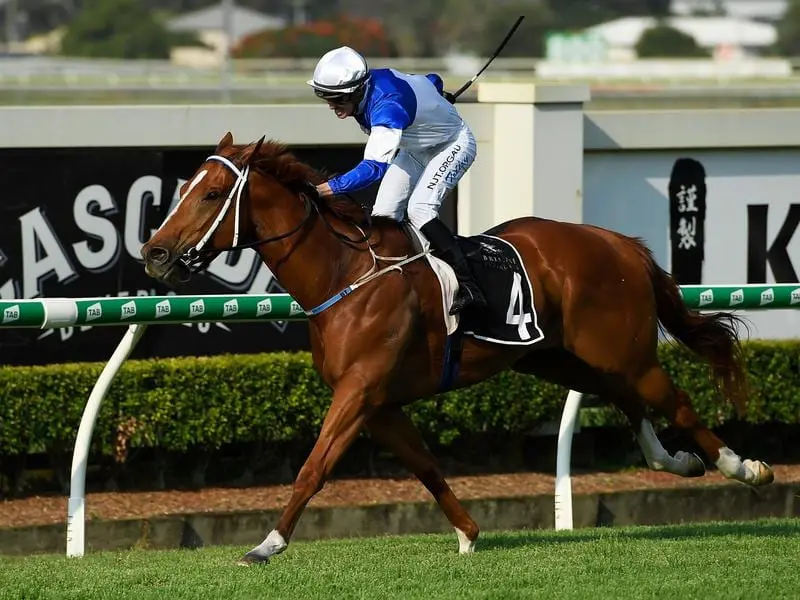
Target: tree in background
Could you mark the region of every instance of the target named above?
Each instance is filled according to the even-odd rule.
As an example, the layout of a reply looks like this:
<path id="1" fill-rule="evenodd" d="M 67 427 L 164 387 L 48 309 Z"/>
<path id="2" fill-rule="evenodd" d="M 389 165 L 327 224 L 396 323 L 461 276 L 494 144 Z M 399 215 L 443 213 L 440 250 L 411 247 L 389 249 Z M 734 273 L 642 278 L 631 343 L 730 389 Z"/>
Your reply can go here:
<path id="1" fill-rule="evenodd" d="M 778 39 L 775 45 L 775 49 L 779 55 L 787 57 L 795 57 L 800 56 L 800 0 L 789 0 L 786 11 L 777 26 Z"/>
<path id="2" fill-rule="evenodd" d="M 698 45 L 694 37 L 670 26 L 661 23 L 643 32 L 635 47 L 639 58 L 661 58 L 665 57 L 680 58 L 689 58 L 706 57 L 710 54 Z"/>
<path id="3" fill-rule="evenodd" d="M 191 36 L 173 34 L 138 0 L 83 0 L 82 9 L 70 23 L 63 39 L 61 51 L 63 55 L 99 58 L 144 59 L 162 59 L 169 58 L 171 46 L 176 45 L 201 44 Z"/>

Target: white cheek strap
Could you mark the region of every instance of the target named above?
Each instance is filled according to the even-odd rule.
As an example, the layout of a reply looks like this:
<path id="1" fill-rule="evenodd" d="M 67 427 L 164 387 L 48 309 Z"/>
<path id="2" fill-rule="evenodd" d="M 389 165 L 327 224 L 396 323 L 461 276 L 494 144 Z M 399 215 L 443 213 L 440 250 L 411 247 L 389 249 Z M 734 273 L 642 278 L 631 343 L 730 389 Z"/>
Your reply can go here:
<path id="1" fill-rule="evenodd" d="M 249 176 L 250 166 L 246 166 L 244 170 L 240 170 L 232 161 L 225 157 L 217 155 L 211 155 L 206 160 L 214 160 L 223 164 L 229 168 L 238 177 L 230 191 L 223 205 L 209 229 L 196 245 L 194 249 L 197 253 L 206 245 L 226 216 L 235 197 L 234 232 L 231 246 L 235 247 L 238 243 L 240 223 L 241 202 L 243 191 L 246 185 Z"/>

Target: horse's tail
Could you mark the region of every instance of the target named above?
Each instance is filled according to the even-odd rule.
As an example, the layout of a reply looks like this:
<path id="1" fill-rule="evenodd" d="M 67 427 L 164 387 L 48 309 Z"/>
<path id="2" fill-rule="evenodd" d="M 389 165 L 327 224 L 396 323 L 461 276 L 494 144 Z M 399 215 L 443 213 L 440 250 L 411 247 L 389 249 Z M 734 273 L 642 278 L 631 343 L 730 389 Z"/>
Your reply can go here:
<path id="1" fill-rule="evenodd" d="M 701 313 L 688 309 L 684 303 L 679 287 L 673 278 L 657 264 L 649 250 L 641 246 L 644 251 L 648 269 L 655 297 L 658 318 L 663 328 L 682 344 L 709 363 L 712 379 L 717 387 L 733 404 L 740 416 L 744 414 L 747 395 L 747 378 L 737 326 L 741 325 L 747 328 L 747 323 L 739 317 L 729 312 Z"/>

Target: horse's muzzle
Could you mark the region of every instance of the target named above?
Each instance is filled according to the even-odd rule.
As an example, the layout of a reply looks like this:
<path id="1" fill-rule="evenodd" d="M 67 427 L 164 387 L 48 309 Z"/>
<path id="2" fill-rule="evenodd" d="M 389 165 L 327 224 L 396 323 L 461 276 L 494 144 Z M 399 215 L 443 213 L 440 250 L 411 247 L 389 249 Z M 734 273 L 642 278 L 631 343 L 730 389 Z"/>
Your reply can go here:
<path id="1" fill-rule="evenodd" d="M 188 282 L 191 278 L 191 270 L 180 258 L 167 248 L 156 246 L 145 246 L 142 250 L 142 255 L 145 262 L 145 272 L 151 277 L 165 284 L 171 288 L 175 289 Z"/>

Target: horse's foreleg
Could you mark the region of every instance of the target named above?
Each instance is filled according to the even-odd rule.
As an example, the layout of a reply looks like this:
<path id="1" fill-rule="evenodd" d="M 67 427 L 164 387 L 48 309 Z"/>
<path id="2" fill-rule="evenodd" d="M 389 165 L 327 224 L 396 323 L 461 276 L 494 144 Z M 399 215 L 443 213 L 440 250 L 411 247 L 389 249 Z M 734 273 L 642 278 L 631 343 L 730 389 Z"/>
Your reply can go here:
<path id="1" fill-rule="evenodd" d="M 246 553 L 239 563 L 245 565 L 267 562 L 270 557 L 286 549 L 290 537 L 306 505 L 315 494 L 322 489 L 325 481 L 341 457 L 357 436 L 365 421 L 368 392 L 363 378 L 357 376 L 340 382 L 334 393 L 333 400 L 323 423 L 320 433 L 312 450 L 301 469 L 295 481 L 292 495 L 279 520 L 277 527 L 269 533 L 262 543 Z M 370 397 L 370 401 L 375 401 L 375 397 Z"/>
<path id="2" fill-rule="evenodd" d="M 386 407 L 380 409 L 367 420 L 366 425 L 374 439 L 385 446 L 416 476 L 432 495 L 456 531 L 459 543 L 459 552 L 464 554 L 473 552 L 479 532 L 477 525 L 460 503 L 447 483 L 436 463 L 436 459 L 427 447 L 418 429 L 400 407 Z"/>

